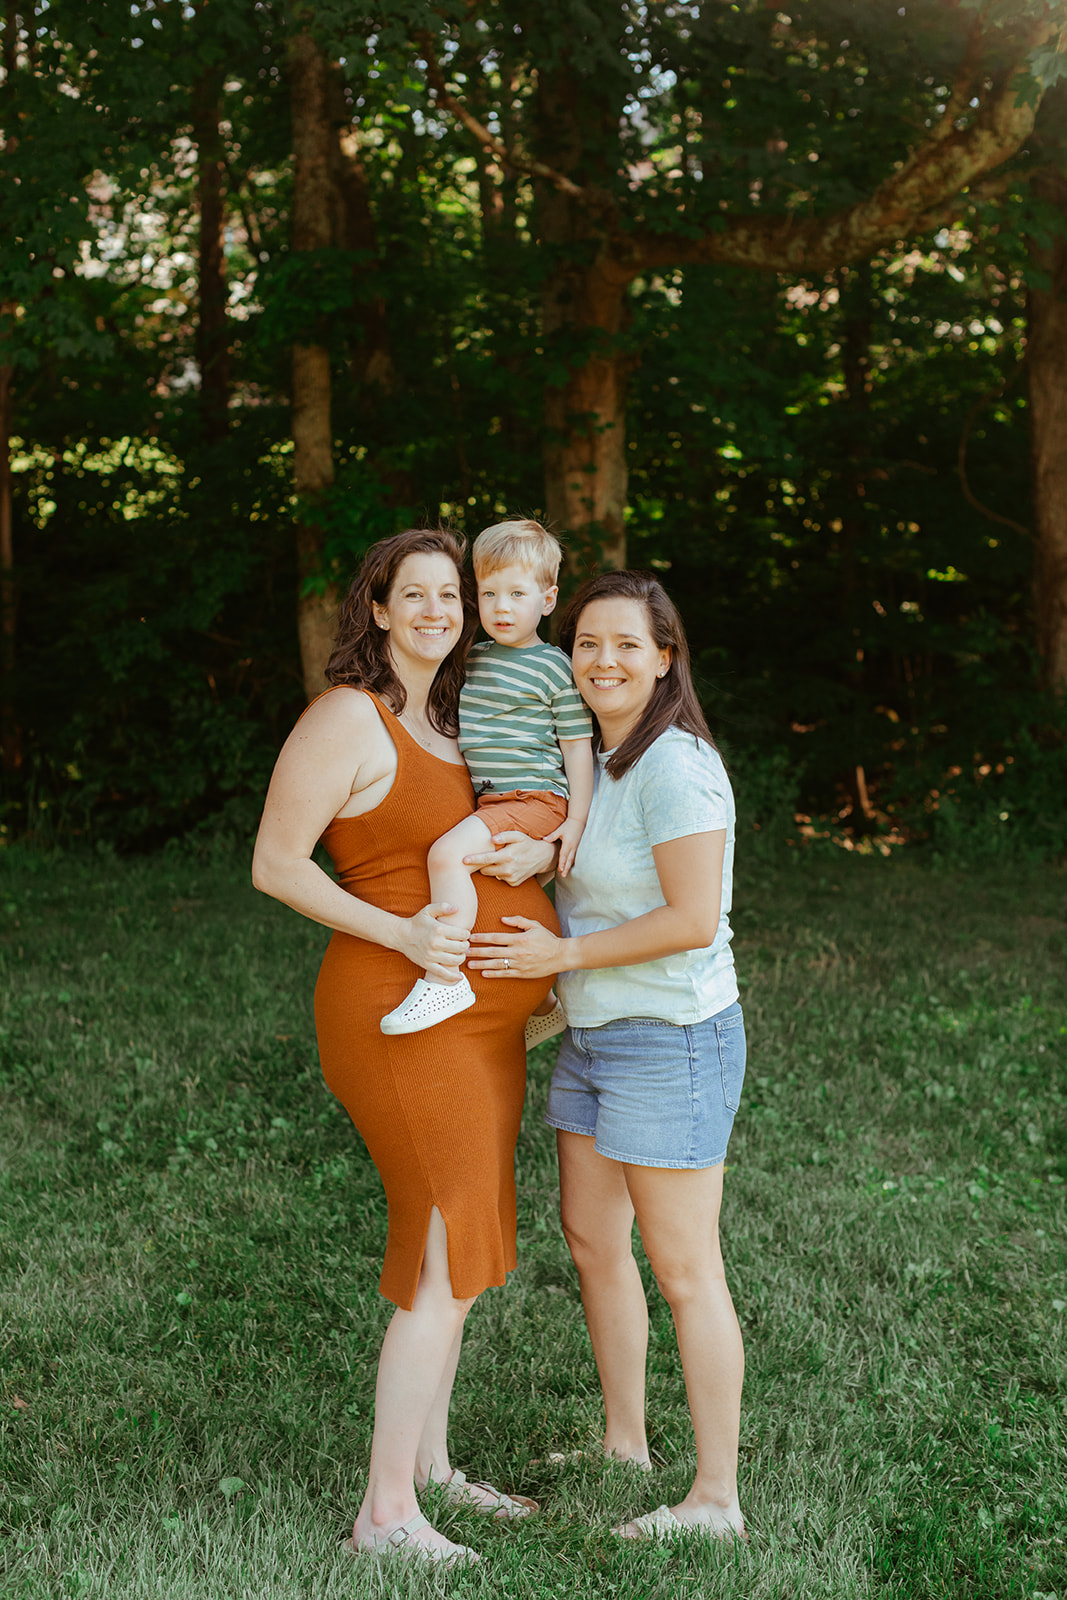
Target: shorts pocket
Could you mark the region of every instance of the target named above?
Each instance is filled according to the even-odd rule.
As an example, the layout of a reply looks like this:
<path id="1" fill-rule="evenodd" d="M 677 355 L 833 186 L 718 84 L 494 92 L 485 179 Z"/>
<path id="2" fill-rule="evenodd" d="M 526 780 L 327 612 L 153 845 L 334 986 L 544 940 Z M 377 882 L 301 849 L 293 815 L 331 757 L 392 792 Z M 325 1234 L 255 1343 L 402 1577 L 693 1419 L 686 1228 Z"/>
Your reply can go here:
<path id="1" fill-rule="evenodd" d="M 726 1107 L 733 1112 L 738 1109 L 745 1072 L 747 1049 L 743 1017 L 740 1011 L 716 1023 L 716 1027 L 723 1094 Z"/>

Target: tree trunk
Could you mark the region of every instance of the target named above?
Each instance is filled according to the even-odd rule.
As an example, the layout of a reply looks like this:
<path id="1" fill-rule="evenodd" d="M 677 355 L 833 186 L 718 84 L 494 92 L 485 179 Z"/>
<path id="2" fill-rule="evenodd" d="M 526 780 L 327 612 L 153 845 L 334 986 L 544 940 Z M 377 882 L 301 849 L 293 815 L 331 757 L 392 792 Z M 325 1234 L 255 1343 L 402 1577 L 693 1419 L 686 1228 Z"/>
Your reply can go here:
<path id="1" fill-rule="evenodd" d="M 1067 238 L 1063 232 L 1050 236 L 1043 228 L 1041 240 L 1030 237 L 1030 260 L 1040 282 L 1029 290 L 1027 351 L 1035 533 L 1034 595 L 1036 639 L 1044 685 L 1062 694 L 1067 690 Z M 1035 197 L 1057 208 L 1062 229 L 1067 229 L 1067 172 L 1057 163 L 1041 167 L 1030 179 Z"/>
<path id="2" fill-rule="evenodd" d="M 331 142 L 332 183 L 335 196 L 334 242 L 344 249 L 359 254 L 352 273 L 354 307 L 360 327 L 360 337 L 352 344 L 351 371 L 356 384 L 372 384 L 389 393 L 396 386 L 396 374 L 390 347 L 385 300 L 379 293 L 367 294 L 363 279 L 380 271 L 377 229 L 371 206 L 366 172 L 356 133 L 344 102 L 340 75 L 334 70 L 329 78 L 334 136 Z"/>
<path id="3" fill-rule="evenodd" d="M 12 418 L 12 365 L 0 364 L 0 767 L 6 777 L 10 777 L 22 766 L 21 731 L 18 724 L 14 688 L 14 674 L 16 658 L 16 591 L 14 575 L 14 561 L 10 443 Z M 0 315 L 9 315 L 15 308 L 6 305 L 0 309 Z"/>
<path id="4" fill-rule="evenodd" d="M 807 276 L 871 258 L 877 251 L 931 227 L 959 193 L 1011 157 L 1033 130 L 1034 106 L 1017 92 L 1016 71 L 1034 48 L 1055 37 L 1060 24 L 1050 8 L 1021 27 L 1012 47 L 1015 53 L 988 82 L 979 69 L 981 56 L 967 46 L 954 89 L 961 104 L 979 107 L 964 128 L 949 118 L 919 143 L 870 196 L 829 215 L 752 215 L 727 219 L 715 230 L 674 234 L 621 224 L 604 178 L 618 170 L 620 106 L 601 82 L 579 76 L 561 59 L 540 71 L 538 85 L 539 203 L 541 242 L 560 264 L 550 282 L 544 308 L 549 360 L 567 371 L 565 382 L 548 390 L 546 467 L 548 512 L 561 528 L 577 531 L 585 545 L 578 562 L 625 563 L 623 516 L 626 486 L 624 415 L 626 363 L 619 348 L 629 282 L 639 274 L 694 263 L 725 263 Z"/>
<path id="5" fill-rule="evenodd" d="M 545 384 L 545 495 L 547 516 L 554 531 L 573 536 L 567 564 L 575 575 L 626 565 L 625 513 L 627 494 L 625 407 L 629 362 L 619 346 L 628 315 L 627 292 L 635 271 L 612 258 L 604 213 L 543 180 L 537 185 L 539 234 L 542 246 L 557 264 L 546 282 L 543 304 L 543 335 L 550 368 L 566 373 L 562 382 Z M 620 106 L 559 63 L 553 72 L 543 71 L 539 79 L 537 107 L 539 151 L 557 173 L 595 183 L 606 179 L 617 144 Z"/>
<path id="6" fill-rule="evenodd" d="M 549 349 L 554 339 L 568 372 L 563 385 L 545 385 L 545 508 L 552 528 L 575 539 L 568 553 L 569 570 L 582 576 L 609 567 L 626 566 L 625 514 L 628 482 L 625 423 L 628 364 L 617 346 L 626 313 L 629 275 L 613 272 L 610 260 L 587 269 L 562 267 L 549 281 L 544 304 L 544 335 Z"/>
<path id="7" fill-rule="evenodd" d="M 228 428 L 229 378 L 229 347 L 224 242 L 224 152 L 220 129 L 223 74 L 213 69 L 202 74 L 193 90 L 193 137 L 197 147 L 197 195 L 199 212 L 198 315 L 196 334 L 196 358 L 200 375 L 201 432 L 207 443 L 224 438 Z"/>
<path id="8" fill-rule="evenodd" d="M 325 687 L 324 670 L 332 649 L 338 600 L 337 587 L 325 570 L 323 527 L 314 518 L 314 504 L 333 484 L 330 359 L 328 349 L 320 343 L 294 344 L 292 359 L 292 427 L 295 489 L 302 503 L 296 530 L 299 580 L 297 619 L 304 687 L 309 699 Z M 294 163 L 292 214 L 294 252 L 327 249 L 333 242 L 334 185 L 331 180 L 331 148 L 335 141 L 330 115 L 329 64 L 306 27 L 290 41 L 289 66 Z"/>
<path id="9" fill-rule="evenodd" d="M 872 315 L 873 295 L 869 263 L 864 262 L 855 267 L 841 269 L 837 277 L 843 319 L 841 353 L 844 388 L 840 472 L 841 495 L 840 574 L 840 602 L 842 635 L 846 651 L 846 678 L 852 692 L 852 728 L 853 764 L 844 778 L 852 799 L 851 825 L 856 836 L 876 831 L 873 808 L 868 795 L 861 735 L 865 667 L 858 591 L 861 549 L 865 527 L 862 505 L 866 496 L 865 461 L 870 451 L 870 350 L 873 332 Z"/>

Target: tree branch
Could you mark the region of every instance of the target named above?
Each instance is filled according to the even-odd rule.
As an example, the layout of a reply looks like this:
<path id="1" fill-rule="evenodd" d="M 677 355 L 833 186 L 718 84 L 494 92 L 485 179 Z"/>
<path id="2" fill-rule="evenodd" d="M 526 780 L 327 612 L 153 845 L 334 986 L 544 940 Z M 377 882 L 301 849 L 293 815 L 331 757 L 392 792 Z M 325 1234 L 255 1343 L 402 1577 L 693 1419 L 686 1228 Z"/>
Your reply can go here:
<path id="1" fill-rule="evenodd" d="M 415 39 L 426 60 L 426 76 L 438 106 L 452 113 L 485 148 L 499 160 L 531 176 L 543 179 L 564 193 L 593 205 L 603 203 L 594 193 L 576 184 L 568 177 L 543 163 L 527 158 L 508 148 L 449 91 L 438 61 L 432 38 L 427 32 L 417 32 Z"/>
<path id="2" fill-rule="evenodd" d="M 966 470 L 966 455 L 970 433 L 981 410 L 991 401 L 1000 397 L 1023 369 L 1021 361 L 1015 369 L 1001 384 L 981 395 L 973 404 L 965 420 L 959 443 L 957 457 L 957 470 L 962 492 L 967 502 L 983 516 L 991 521 L 1008 527 L 1029 541 L 1032 537 L 1030 530 L 1023 525 L 1004 515 L 994 511 L 979 501 L 970 486 Z"/>
<path id="3" fill-rule="evenodd" d="M 618 238 L 615 249 L 634 275 L 646 269 L 695 263 L 740 265 L 765 270 L 810 274 L 861 260 L 915 232 L 919 221 L 928 229 L 939 208 L 1012 156 L 1034 128 L 1035 107 L 1018 101 L 1015 77 L 1030 50 L 1060 31 L 1048 17 L 1022 40 L 1017 57 L 967 128 L 932 133 L 870 197 L 829 216 L 799 220 L 789 217 L 749 217 L 728 221 L 721 230 L 697 237 L 640 231 Z"/>
<path id="4" fill-rule="evenodd" d="M 931 129 L 930 139 L 939 141 L 950 136 L 958 119 L 967 109 L 971 96 L 971 89 L 981 64 L 983 44 L 984 40 L 981 15 L 977 13 L 971 27 L 962 63 L 953 83 L 950 95 L 941 115 Z"/>
<path id="5" fill-rule="evenodd" d="M 963 192 L 942 201 L 927 213 L 915 218 L 910 231 L 914 238 L 941 228 L 949 228 L 959 222 L 972 207 L 1002 198 L 1013 181 L 1020 182 L 1028 178 L 1031 169 L 1015 167 L 1011 172 L 995 173 L 982 181 L 971 185 Z"/>

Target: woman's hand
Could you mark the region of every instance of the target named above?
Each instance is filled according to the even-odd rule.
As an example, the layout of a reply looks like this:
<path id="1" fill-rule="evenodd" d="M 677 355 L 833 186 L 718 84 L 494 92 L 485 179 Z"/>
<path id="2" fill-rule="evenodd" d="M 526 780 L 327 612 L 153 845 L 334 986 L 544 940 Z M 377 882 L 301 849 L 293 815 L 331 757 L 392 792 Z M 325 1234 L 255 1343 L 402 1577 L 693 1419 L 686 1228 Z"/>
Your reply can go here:
<path id="1" fill-rule="evenodd" d="M 537 978 L 556 975 L 563 968 L 562 956 L 564 941 L 537 922 L 523 916 L 508 916 L 501 919 L 504 924 L 518 931 L 507 933 L 475 933 L 471 935 L 472 952 L 467 965 L 487 978 Z"/>
<path id="2" fill-rule="evenodd" d="M 498 878 L 514 888 L 538 874 L 551 873 L 555 866 L 557 850 L 554 843 L 532 839 L 521 832 L 509 831 L 493 836 L 494 850 L 464 857 L 465 864 L 478 867 L 485 876 Z"/>
<path id="3" fill-rule="evenodd" d="M 456 907 L 445 903 L 431 903 L 405 921 L 400 951 L 417 966 L 424 969 L 426 978 L 433 982 L 452 983 L 461 975 L 459 971 L 469 950 L 469 931 L 443 919 L 455 912 Z"/>

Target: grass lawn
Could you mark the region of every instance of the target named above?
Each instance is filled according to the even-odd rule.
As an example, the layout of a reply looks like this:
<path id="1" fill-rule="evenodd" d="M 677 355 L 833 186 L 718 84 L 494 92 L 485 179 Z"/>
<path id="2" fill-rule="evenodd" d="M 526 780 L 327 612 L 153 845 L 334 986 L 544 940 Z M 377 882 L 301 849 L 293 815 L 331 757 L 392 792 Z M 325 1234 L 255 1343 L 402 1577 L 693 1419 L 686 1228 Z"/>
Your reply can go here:
<path id="1" fill-rule="evenodd" d="M 486 1554 L 481 1567 L 436 1575 L 343 1553 L 366 1467 L 376 1352 L 389 1309 L 376 1290 L 387 1216 L 375 1172 L 317 1068 L 310 999 L 324 932 L 250 890 L 243 862 L 49 860 L 5 851 L 0 869 L 0 1596 L 209 1599 L 431 1594 L 585 1597 L 1067 1597 L 1067 1226 L 1067 872 L 1048 868 L 963 874 L 848 856 L 746 866 L 737 893 L 737 950 L 750 1038 L 749 1070 L 726 1177 L 724 1251 L 747 1347 L 742 1497 L 753 1535 L 750 1546 L 618 1547 L 608 1525 L 682 1493 L 691 1470 L 691 1441 L 670 1319 L 653 1286 L 649 1392 L 655 1478 L 588 1464 L 548 1470 L 539 1458 L 596 1439 L 599 1396 L 572 1269 L 558 1229 L 553 1141 L 539 1118 L 554 1046 L 537 1053 L 519 1157 L 520 1267 L 508 1289 L 488 1292 L 473 1310 L 453 1415 L 456 1464 L 543 1502 L 539 1517 L 509 1528 L 439 1509 L 440 1524 Z"/>

